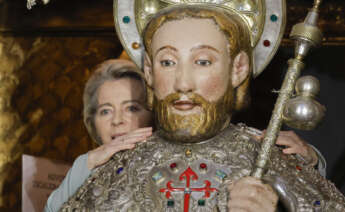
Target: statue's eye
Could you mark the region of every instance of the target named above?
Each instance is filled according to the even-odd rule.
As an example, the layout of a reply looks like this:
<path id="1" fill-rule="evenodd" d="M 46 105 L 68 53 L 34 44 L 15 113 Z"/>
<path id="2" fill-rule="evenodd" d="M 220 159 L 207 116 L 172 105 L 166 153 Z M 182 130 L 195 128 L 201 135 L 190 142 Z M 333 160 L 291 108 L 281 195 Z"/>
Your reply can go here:
<path id="1" fill-rule="evenodd" d="M 202 66 L 208 66 L 212 64 L 212 62 L 208 60 L 197 60 L 196 59 L 195 64 Z"/>
<path id="2" fill-rule="evenodd" d="M 164 60 L 160 61 L 161 66 L 166 67 L 172 66 L 176 64 L 174 61 L 170 60 Z"/>

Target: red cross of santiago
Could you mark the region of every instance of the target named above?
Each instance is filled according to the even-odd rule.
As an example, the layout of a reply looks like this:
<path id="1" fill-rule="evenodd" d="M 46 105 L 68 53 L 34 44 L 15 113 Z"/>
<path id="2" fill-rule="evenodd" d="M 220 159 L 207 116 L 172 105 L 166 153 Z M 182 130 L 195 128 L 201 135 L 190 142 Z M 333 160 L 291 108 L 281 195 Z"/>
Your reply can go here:
<path id="1" fill-rule="evenodd" d="M 204 198 L 208 198 L 210 197 L 210 193 L 212 192 L 219 191 L 215 188 L 211 188 L 211 182 L 207 180 L 204 181 L 205 185 L 205 187 L 201 188 L 191 188 L 190 185 L 191 180 L 195 180 L 194 181 L 198 180 L 198 177 L 196 173 L 189 167 L 179 176 L 179 180 L 181 181 L 185 180 L 186 182 L 186 187 L 184 188 L 174 188 L 172 185 L 172 181 L 168 181 L 165 188 L 160 189 L 159 192 L 165 192 L 165 195 L 168 200 L 171 196 L 171 192 L 182 191 L 184 192 L 184 212 L 188 212 L 189 210 L 189 205 L 190 197 L 192 192 L 204 192 Z"/>

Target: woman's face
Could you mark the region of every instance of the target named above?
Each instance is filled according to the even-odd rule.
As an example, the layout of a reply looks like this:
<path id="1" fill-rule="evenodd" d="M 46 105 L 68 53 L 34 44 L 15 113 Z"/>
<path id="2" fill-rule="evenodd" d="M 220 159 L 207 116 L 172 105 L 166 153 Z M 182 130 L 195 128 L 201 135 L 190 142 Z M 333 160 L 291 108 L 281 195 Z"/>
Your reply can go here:
<path id="1" fill-rule="evenodd" d="M 139 128 L 151 126 L 151 112 L 145 109 L 144 105 L 145 103 L 145 96 L 144 89 L 140 81 L 130 78 L 121 78 L 119 79 L 107 81 L 100 86 L 98 90 L 98 105 L 95 117 L 95 126 L 99 137 L 100 137 L 103 144 L 109 143 L 117 137 Z"/>

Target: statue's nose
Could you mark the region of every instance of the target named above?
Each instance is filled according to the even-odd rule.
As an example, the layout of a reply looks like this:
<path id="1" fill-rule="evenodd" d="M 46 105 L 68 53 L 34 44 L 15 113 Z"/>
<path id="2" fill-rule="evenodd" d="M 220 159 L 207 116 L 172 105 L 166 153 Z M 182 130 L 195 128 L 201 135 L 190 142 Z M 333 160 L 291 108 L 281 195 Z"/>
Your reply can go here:
<path id="1" fill-rule="evenodd" d="M 175 91 L 178 92 L 184 93 L 193 92 L 195 89 L 195 81 L 193 76 L 193 72 L 191 69 L 184 67 L 179 67 L 176 71 L 174 87 Z"/>

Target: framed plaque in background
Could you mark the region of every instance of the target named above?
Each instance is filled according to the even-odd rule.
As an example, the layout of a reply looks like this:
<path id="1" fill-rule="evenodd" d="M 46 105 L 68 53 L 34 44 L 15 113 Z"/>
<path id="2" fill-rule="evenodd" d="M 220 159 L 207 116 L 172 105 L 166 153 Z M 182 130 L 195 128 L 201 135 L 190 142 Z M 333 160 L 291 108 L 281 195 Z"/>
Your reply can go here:
<path id="1" fill-rule="evenodd" d="M 43 211 L 44 207 L 49 196 L 51 192 L 57 188 L 63 180 L 71 165 L 64 163 L 59 162 L 40 157 L 36 157 L 24 154 L 22 157 L 22 212 L 39 212 Z"/>

